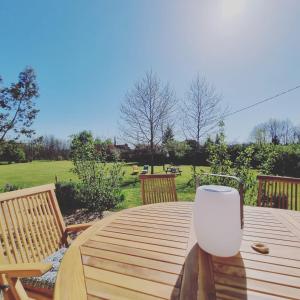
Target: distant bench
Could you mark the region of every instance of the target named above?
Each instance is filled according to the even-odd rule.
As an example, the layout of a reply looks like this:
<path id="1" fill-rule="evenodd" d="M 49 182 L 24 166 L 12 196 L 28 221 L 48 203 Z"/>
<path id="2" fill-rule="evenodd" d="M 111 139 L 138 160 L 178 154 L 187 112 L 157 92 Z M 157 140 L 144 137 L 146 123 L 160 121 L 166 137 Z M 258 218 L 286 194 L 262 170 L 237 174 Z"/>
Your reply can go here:
<path id="1" fill-rule="evenodd" d="M 165 169 L 166 174 L 171 173 L 169 174 L 181 175 L 182 171 L 177 167 L 167 167 L 166 171 Z"/>

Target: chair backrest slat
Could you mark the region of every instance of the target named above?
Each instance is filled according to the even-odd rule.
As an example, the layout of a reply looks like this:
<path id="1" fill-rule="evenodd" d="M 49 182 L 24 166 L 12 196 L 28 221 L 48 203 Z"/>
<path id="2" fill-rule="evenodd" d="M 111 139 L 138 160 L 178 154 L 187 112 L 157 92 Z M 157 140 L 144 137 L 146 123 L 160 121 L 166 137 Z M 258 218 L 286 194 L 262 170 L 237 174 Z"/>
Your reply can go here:
<path id="1" fill-rule="evenodd" d="M 42 199 L 40 194 L 37 194 L 35 199 L 38 205 L 38 209 L 41 217 L 41 221 L 43 225 L 44 230 L 47 237 L 47 243 L 49 246 L 51 252 L 51 249 L 55 248 L 55 247 L 59 241 L 54 239 L 54 232 L 51 227 L 51 225 L 49 221 L 49 214 L 45 208 L 45 204 L 43 199 Z"/>
<path id="2" fill-rule="evenodd" d="M 19 253 L 21 257 L 21 262 L 24 261 L 26 261 L 26 257 L 24 249 L 24 243 L 26 243 L 26 239 L 22 244 L 21 237 L 21 230 L 17 225 L 17 220 L 16 213 L 13 207 L 12 206 L 12 201 L 10 200 L 5 203 L 9 212 L 9 216 L 11 221 L 11 226 L 13 233 L 13 238 L 15 241 L 17 248 L 18 250 L 19 248 Z"/>
<path id="3" fill-rule="evenodd" d="M 12 201 L 12 205 L 15 213 L 17 226 L 19 228 L 20 236 L 23 246 L 23 251 L 24 251 L 26 255 L 26 259 L 23 260 L 26 261 L 31 261 L 31 250 L 33 253 L 33 246 L 31 242 L 31 240 L 26 239 L 26 230 L 24 225 L 23 227 L 24 222 L 23 222 L 21 213 L 20 212 L 20 207 L 18 201 Z"/>
<path id="4" fill-rule="evenodd" d="M 43 240 L 43 242 L 45 246 L 45 250 L 49 256 L 52 253 L 50 237 L 49 232 L 46 226 L 45 225 L 45 219 L 43 213 L 41 209 L 41 204 L 37 201 L 38 195 L 35 195 L 30 197 L 32 200 L 33 205 L 35 209 L 36 217 L 40 234 Z"/>
<path id="5" fill-rule="evenodd" d="M 47 200 L 47 194 L 45 193 L 41 193 L 43 194 L 40 194 L 43 201 L 42 201 L 44 205 L 46 214 L 44 215 L 48 216 L 47 218 L 50 224 L 50 228 L 51 228 L 50 232 L 51 232 L 54 242 L 55 245 L 59 243 L 60 243 L 62 234 L 62 232 L 58 224 L 58 222 L 56 218 L 54 216 L 54 210 L 52 205 L 51 202 Z"/>
<path id="6" fill-rule="evenodd" d="M 300 203 L 300 188 L 299 190 L 300 182 L 300 178 L 287 177 L 275 176 L 268 176 L 261 175 L 257 176 L 258 182 L 258 190 L 257 205 L 260 206 L 280 208 L 285 209 L 298 210 Z"/>
<path id="7" fill-rule="evenodd" d="M 42 186 L 5 193 L 0 194 L 0 263 L 24 263 L 39 262 L 57 250 L 61 245 L 65 225 L 60 211 L 58 205 L 54 190 L 55 186 L 51 184 Z"/>
<path id="8" fill-rule="evenodd" d="M 177 197 L 175 181 L 175 174 L 156 174 L 152 175 L 140 175 L 141 185 L 141 191 L 143 204 L 149 204 L 162 202 L 166 202 L 177 201 Z"/>
<path id="9" fill-rule="evenodd" d="M 7 228 L 6 222 L 6 218 L 4 208 L 2 203 L 0 203 L 0 228 L 1 244 L 2 244 L 4 249 L 3 253 L 5 254 L 6 252 L 9 262 L 15 263 L 16 261 L 16 259 L 12 250 L 12 245 L 10 241 L 10 237 L 9 232 Z M 3 258 L 2 261 L 5 261 Z"/>

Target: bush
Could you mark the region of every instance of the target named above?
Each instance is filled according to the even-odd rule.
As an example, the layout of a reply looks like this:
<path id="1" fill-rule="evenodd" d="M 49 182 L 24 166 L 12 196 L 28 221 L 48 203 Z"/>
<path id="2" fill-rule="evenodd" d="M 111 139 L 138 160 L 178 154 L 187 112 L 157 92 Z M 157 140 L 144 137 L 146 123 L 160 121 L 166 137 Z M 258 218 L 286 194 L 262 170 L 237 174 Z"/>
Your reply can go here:
<path id="1" fill-rule="evenodd" d="M 71 155 L 74 166 L 72 170 L 78 177 L 80 181 L 80 196 L 85 206 L 90 210 L 96 211 L 99 213 L 114 208 L 119 203 L 125 199 L 121 192 L 121 184 L 124 174 L 122 170 L 123 164 L 117 161 L 117 158 L 109 158 L 112 162 L 108 164 L 108 158 L 106 154 L 99 145 L 99 140 L 95 141 L 90 133 L 86 132 L 84 132 L 74 136 L 71 145 Z"/>
<path id="2" fill-rule="evenodd" d="M 0 160 L 5 161 L 6 161 L 9 163 L 16 162 L 20 162 L 25 160 L 25 153 L 24 151 L 17 143 L 13 142 L 7 142 L 2 145 L 1 146 L 1 155 Z"/>
<path id="3" fill-rule="evenodd" d="M 81 198 L 80 185 L 80 184 L 72 182 L 59 182 L 57 183 L 56 184 L 56 195 L 58 202 L 60 208 L 63 213 L 68 212 L 84 207 L 84 205 Z M 3 187 L 0 188 L 0 192 L 8 192 L 17 190 L 22 188 L 22 187 L 15 184 L 6 183 Z"/>
<path id="4" fill-rule="evenodd" d="M 252 159 L 254 151 L 253 147 L 249 146 L 245 148 L 236 156 L 235 160 L 231 160 L 229 148 L 225 141 L 225 136 L 223 126 L 221 123 L 218 139 L 215 143 L 210 143 L 208 147 L 210 169 L 210 173 L 224 175 L 235 176 L 241 179 L 244 184 L 244 203 L 248 205 L 256 205 L 257 182 L 251 166 Z M 231 186 L 237 189 L 239 189 L 238 183 L 232 179 L 219 177 L 207 176 L 201 176 L 201 184 L 217 184 Z M 193 179 L 202 174 L 195 171 L 192 175 Z"/>
<path id="5" fill-rule="evenodd" d="M 15 184 L 6 183 L 3 187 L 4 188 L 0 189 L 1 192 L 7 192 L 14 191 L 20 189 L 21 189 L 21 187 Z"/>
<path id="6" fill-rule="evenodd" d="M 81 197 L 80 188 L 80 184 L 72 182 L 57 182 L 56 185 L 56 195 L 58 202 L 60 208 L 63 213 L 72 211 L 83 207 L 83 203 Z"/>
<path id="7" fill-rule="evenodd" d="M 300 177 L 300 145 L 294 144 L 296 145 L 282 145 L 276 146 L 277 150 L 277 156 L 272 169 L 272 173 L 277 175 L 295 177 Z"/>

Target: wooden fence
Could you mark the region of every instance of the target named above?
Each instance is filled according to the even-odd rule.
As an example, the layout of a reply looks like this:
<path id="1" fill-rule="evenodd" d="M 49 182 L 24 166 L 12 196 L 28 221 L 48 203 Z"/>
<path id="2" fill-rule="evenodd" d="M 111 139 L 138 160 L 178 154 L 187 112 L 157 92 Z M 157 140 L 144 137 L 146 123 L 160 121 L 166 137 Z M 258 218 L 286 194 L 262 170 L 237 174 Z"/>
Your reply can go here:
<path id="1" fill-rule="evenodd" d="M 257 176 L 258 182 L 258 193 L 257 204 L 258 206 L 279 208 L 286 209 L 296 210 L 300 210 L 300 178 L 285 177 L 275 176 L 268 176 L 260 175 Z"/>

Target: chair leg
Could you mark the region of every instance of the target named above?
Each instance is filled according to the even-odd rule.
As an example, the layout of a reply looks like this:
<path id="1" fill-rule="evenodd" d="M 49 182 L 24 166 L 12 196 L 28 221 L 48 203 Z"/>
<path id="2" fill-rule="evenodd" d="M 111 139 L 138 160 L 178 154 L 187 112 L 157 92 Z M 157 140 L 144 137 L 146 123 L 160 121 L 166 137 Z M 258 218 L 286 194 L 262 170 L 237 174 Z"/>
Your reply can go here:
<path id="1" fill-rule="evenodd" d="M 28 300 L 30 299 L 27 294 L 19 279 L 15 278 L 7 278 L 9 288 L 8 290 L 4 292 L 4 299 L 11 300 Z"/>

